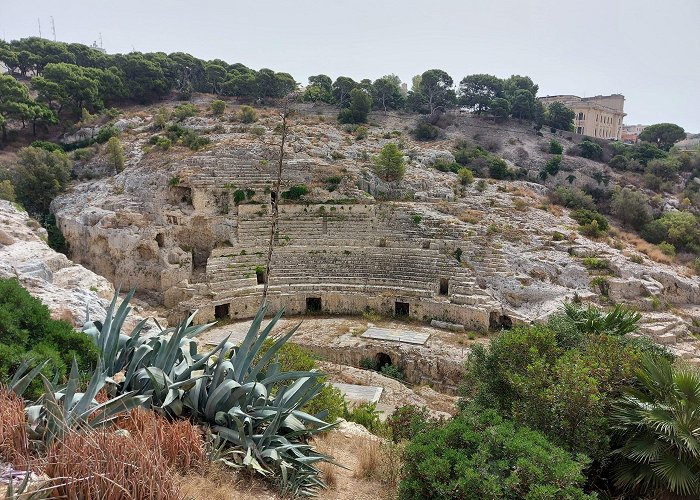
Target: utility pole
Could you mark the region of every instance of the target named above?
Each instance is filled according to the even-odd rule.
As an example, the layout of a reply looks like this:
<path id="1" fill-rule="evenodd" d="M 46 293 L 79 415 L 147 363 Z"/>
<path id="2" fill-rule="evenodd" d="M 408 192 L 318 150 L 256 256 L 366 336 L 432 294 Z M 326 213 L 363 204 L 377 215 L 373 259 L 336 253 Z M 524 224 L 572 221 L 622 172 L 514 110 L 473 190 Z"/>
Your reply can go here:
<path id="1" fill-rule="evenodd" d="M 52 29 L 53 36 L 53 40 L 56 41 L 56 37 L 55 24 L 53 16 L 50 16 Z"/>

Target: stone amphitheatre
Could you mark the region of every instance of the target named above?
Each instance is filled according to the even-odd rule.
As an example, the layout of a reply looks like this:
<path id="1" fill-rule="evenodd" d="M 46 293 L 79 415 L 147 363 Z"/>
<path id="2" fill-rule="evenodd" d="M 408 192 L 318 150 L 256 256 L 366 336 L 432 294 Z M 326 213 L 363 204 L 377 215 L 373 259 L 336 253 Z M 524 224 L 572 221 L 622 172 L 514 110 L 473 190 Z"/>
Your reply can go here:
<path id="1" fill-rule="evenodd" d="M 538 134 L 527 124 L 512 120 L 505 126 L 473 115 L 453 114 L 441 140 L 428 143 L 416 142 L 408 132 L 415 127 L 417 115 L 372 113 L 368 136 L 360 141 L 335 122 L 335 109 L 322 105 L 296 104 L 283 160 L 281 192 L 303 183 L 310 191 L 301 200 L 281 200 L 269 277 L 265 272 L 280 137 L 278 109 L 262 109 L 257 123 L 247 125 L 201 113 L 182 124 L 208 135 L 212 144 L 195 153 L 178 148 L 163 152 L 149 144 L 154 108 L 135 108 L 115 124 L 122 129 L 127 161 L 125 171 L 114 175 L 99 156 L 76 167 L 84 180 L 53 201 L 52 209 L 70 246 L 72 258 L 123 289 L 135 287 L 153 306 L 165 306 L 171 323 L 198 309 L 197 322 L 242 320 L 254 316 L 267 280 L 271 309 L 284 308 L 288 316 L 315 314 L 341 316 L 373 315 L 406 318 L 418 328 L 431 324 L 469 332 L 486 332 L 515 324 L 543 321 L 567 300 L 624 302 L 643 311 L 642 332 L 671 347 L 684 358 L 697 360 L 699 352 L 691 332 L 700 302 L 700 281 L 684 268 L 657 263 L 640 253 L 624 233 L 597 241 L 582 236 L 564 209 L 549 205 L 543 185 L 518 181 L 488 181 L 461 186 L 455 174 L 437 171 L 432 165 L 439 159 L 453 160 L 451 149 L 456 140 L 465 139 L 497 152 L 510 166 L 536 171 L 552 136 L 570 147 L 582 137 L 563 132 Z M 368 344 L 391 353 L 393 362 L 404 366 L 409 358 L 441 358 L 430 351 L 432 342 L 415 347 L 353 337 L 349 343 L 338 339 L 337 350 L 309 339 L 304 342 L 334 360 L 357 364 Z M 405 178 L 399 182 L 383 182 L 373 173 L 371 160 L 388 141 L 400 141 L 408 160 Z M 579 157 L 566 157 L 567 168 L 577 173 L 574 185 L 592 183 L 602 164 Z M 583 259 L 589 255 L 608 261 L 605 298 Z M 457 380 L 448 380 L 419 364 L 409 382 L 430 382 L 454 389 Z M 203 111 L 209 102 L 205 96 L 195 101 Z M 354 345 L 357 353 L 342 352 Z M 609 171 L 613 185 L 616 173 Z"/>

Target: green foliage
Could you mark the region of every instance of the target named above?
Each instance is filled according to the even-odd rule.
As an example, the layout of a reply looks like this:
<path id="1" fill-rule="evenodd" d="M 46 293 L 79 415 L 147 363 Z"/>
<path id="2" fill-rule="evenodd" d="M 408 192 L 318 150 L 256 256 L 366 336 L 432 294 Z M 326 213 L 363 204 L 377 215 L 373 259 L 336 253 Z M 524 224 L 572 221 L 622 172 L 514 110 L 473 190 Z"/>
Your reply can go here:
<path id="1" fill-rule="evenodd" d="M 74 160 L 79 161 L 87 161 L 93 158 L 97 151 L 96 147 L 93 146 L 89 147 L 81 148 L 73 150 L 73 156 Z"/>
<path id="2" fill-rule="evenodd" d="M 613 158 L 608 162 L 608 166 L 615 170 L 623 171 L 628 169 L 629 161 L 627 157 L 623 155 L 617 155 L 613 156 Z"/>
<path id="3" fill-rule="evenodd" d="M 169 179 L 168 184 L 169 187 L 175 187 L 179 185 L 180 183 L 180 179 L 178 176 L 174 176 Z"/>
<path id="4" fill-rule="evenodd" d="M 676 250 L 674 245 L 665 241 L 663 241 L 657 245 L 659 249 L 664 254 L 671 257 L 675 257 L 676 255 Z"/>
<path id="5" fill-rule="evenodd" d="M 108 141 L 106 147 L 107 156 L 111 164 L 117 172 L 121 172 L 124 168 L 125 161 L 124 156 L 124 151 L 121 142 L 118 137 L 111 137 Z"/>
<path id="6" fill-rule="evenodd" d="M 214 115 L 219 116 L 223 115 L 225 111 L 226 107 L 226 105 L 225 101 L 217 99 L 218 100 L 213 100 L 210 104 L 210 109 Z"/>
<path id="7" fill-rule="evenodd" d="M 368 134 L 368 128 L 365 126 L 360 126 L 355 129 L 354 136 L 355 134 L 355 139 L 359 141 L 364 139 L 367 138 Z"/>
<path id="8" fill-rule="evenodd" d="M 405 376 L 403 372 L 399 366 L 391 364 L 386 364 L 381 366 L 379 371 L 384 375 L 391 378 L 401 381 L 405 380 Z"/>
<path id="9" fill-rule="evenodd" d="M 568 208 L 576 210 L 581 209 L 592 211 L 596 209 L 596 205 L 591 195 L 588 194 L 577 188 L 571 188 L 560 186 L 555 189 L 550 195 L 550 199 L 555 203 Z"/>
<path id="10" fill-rule="evenodd" d="M 62 191 L 70 178 L 71 163 L 66 154 L 61 151 L 50 152 L 43 149 L 28 147 L 20 150 L 18 154 L 18 163 L 12 175 L 12 182 L 15 189 L 17 200 L 27 210 L 31 213 L 40 215 L 49 213 L 49 206 L 54 197 Z"/>
<path id="11" fill-rule="evenodd" d="M 317 382 L 325 384 L 317 395 L 301 409 L 313 416 L 327 409 L 328 413 L 325 419 L 330 422 L 334 422 L 344 414 L 345 408 L 345 402 L 342 392 L 327 382 L 325 376 L 320 376 Z M 262 369 L 268 370 L 272 363 L 279 363 L 282 372 L 306 372 L 317 369 L 316 361 L 306 349 L 291 343 L 285 343 L 277 352 L 274 358 L 269 361 Z M 255 358 L 256 363 L 275 345 L 273 341 L 268 339 L 264 342 Z M 265 269 L 261 267 L 262 272 Z"/>
<path id="12" fill-rule="evenodd" d="M 437 170 L 443 172 L 450 172 L 457 173 L 462 167 L 458 163 L 454 162 L 450 162 L 444 159 L 439 159 L 434 162 L 432 166 Z"/>
<path id="13" fill-rule="evenodd" d="M 589 227 L 596 227 L 599 231 L 604 232 L 608 230 L 609 226 L 607 219 L 597 211 L 584 209 L 577 209 L 570 213 L 571 218 L 575 220 L 582 228 Z"/>
<path id="14" fill-rule="evenodd" d="M 445 111 L 453 107 L 456 103 L 456 94 L 453 88 L 453 80 L 445 71 L 437 69 L 431 69 L 421 74 L 415 89 L 409 94 L 408 105 L 416 111 L 426 114 L 432 115 L 438 111 Z"/>
<path id="15" fill-rule="evenodd" d="M 305 184 L 298 184 L 293 186 L 288 190 L 281 193 L 282 198 L 290 200 L 297 200 L 308 194 L 309 190 Z"/>
<path id="16" fill-rule="evenodd" d="M 29 145 L 32 147 L 43 149 L 51 152 L 56 151 L 64 151 L 60 144 L 48 141 L 38 140 L 33 142 Z"/>
<path id="17" fill-rule="evenodd" d="M 552 139 L 549 144 L 549 150 L 548 150 L 550 154 L 561 155 L 563 152 L 563 146 L 557 140 L 553 139 Z"/>
<path id="18" fill-rule="evenodd" d="M 0 125 L 3 135 L 2 140 L 7 141 L 7 128 L 9 119 L 22 120 L 30 118 L 30 110 L 31 98 L 27 89 L 24 85 L 8 75 L 0 75 Z"/>
<path id="19" fill-rule="evenodd" d="M 484 74 L 475 74 L 464 77 L 459 84 L 459 103 L 464 106 L 473 110 L 478 114 L 492 111 L 495 99 L 500 98 L 503 94 L 504 81 L 492 75 Z M 511 104 L 506 100 L 508 111 Z M 509 112 L 505 112 L 505 117 L 509 116 Z"/>
<path id="20" fill-rule="evenodd" d="M 472 184 L 474 180 L 474 176 L 472 171 L 467 168 L 462 167 L 458 169 L 457 174 L 461 184 L 465 185 Z"/>
<path id="21" fill-rule="evenodd" d="M 348 421 L 357 423 L 363 426 L 368 430 L 373 433 L 383 430 L 383 425 L 379 417 L 380 413 L 376 408 L 376 404 L 374 403 L 365 402 L 348 409 L 346 406 L 343 416 L 344 419 Z"/>
<path id="22" fill-rule="evenodd" d="M 420 121 L 413 132 L 416 139 L 420 141 L 432 141 L 436 140 L 440 136 L 440 132 L 439 128 L 426 121 Z"/>
<path id="23" fill-rule="evenodd" d="M 67 255 L 69 250 L 67 241 L 65 239 L 60 229 L 57 225 L 55 217 L 52 213 L 37 217 L 42 226 L 46 229 L 48 238 L 47 244 L 56 251 Z"/>
<path id="24" fill-rule="evenodd" d="M 90 339 L 75 331 L 69 323 L 52 319 L 47 307 L 27 292 L 16 280 L 0 279 L 0 383 L 7 383 L 20 366 L 23 360 L 28 360 L 28 367 L 34 367 L 45 360 L 49 361 L 40 369 L 46 376 L 53 377 L 56 372 L 60 380 L 64 379 L 68 372 L 68 367 L 75 357 L 81 370 L 87 370 L 96 363 L 98 354 Z M 42 383 L 38 380 L 34 380 L 29 387 L 28 394 L 33 398 L 41 392 Z"/>
<path id="25" fill-rule="evenodd" d="M 645 226 L 642 232 L 642 236 L 649 241 L 657 244 L 665 241 L 673 245 L 678 249 L 695 253 L 700 253 L 700 230 L 696 216 L 690 212 L 678 211 L 670 211 L 662 214 L 660 218 L 651 222 Z"/>
<path id="26" fill-rule="evenodd" d="M 416 213 L 412 215 L 411 219 L 414 224 L 420 224 L 420 223 L 422 220 L 422 216 L 419 214 Z"/>
<path id="27" fill-rule="evenodd" d="M 507 99 L 503 98 L 494 98 L 491 102 L 489 112 L 497 118 L 502 120 L 508 118 L 511 112 L 511 107 L 510 103 Z"/>
<path id="28" fill-rule="evenodd" d="M 390 109 L 398 109 L 403 105 L 405 99 L 402 92 L 400 79 L 394 74 L 381 77 L 373 82 L 371 89 L 372 100 L 386 112 Z"/>
<path id="29" fill-rule="evenodd" d="M 545 171 L 549 174 L 547 175 L 555 176 L 559 173 L 562 156 L 557 154 L 548 160 L 545 166 Z"/>
<path id="30" fill-rule="evenodd" d="M 669 123 L 659 123 L 647 127 L 640 133 L 639 138 L 642 141 L 652 143 L 656 145 L 661 149 L 667 151 L 677 142 L 685 138 L 686 134 L 683 128 L 675 124 Z"/>
<path id="31" fill-rule="evenodd" d="M 403 154 L 395 143 L 389 142 L 383 146 L 378 156 L 374 158 L 375 171 L 381 178 L 387 181 L 396 181 L 402 179 L 405 172 L 405 163 L 403 158 Z"/>
<path id="32" fill-rule="evenodd" d="M 238 114 L 238 119 L 243 123 L 249 124 L 257 121 L 257 113 L 254 108 L 249 106 L 245 105 L 240 107 Z"/>
<path id="33" fill-rule="evenodd" d="M 14 186 L 10 180 L 4 179 L 6 180 L 0 180 L 0 199 L 5 200 L 12 202 L 16 202 L 16 196 Z"/>
<path id="34" fill-rule="evenodd" d="M 514 172 L 508 167 L 506 162 L 502 159 L 492 154 L 487 160 L 489 176 L 494 179 L 504 180 L 507 179 L 513 179 L 515 176 Z"/>
<path id="35" fill-rule="evenodd" d="M 674 496 L 689 498 L 700 498 L 700 451 L 698 443 L 700 439 L 700 371 L 688 366 L 674 366 L 666 359 L 644 356 L 636 372 L 636 385 L 625 390 L 624 396 L 614 404 L 611 421 L 622 442 L 621 447 L 615 450 L 615 483 L 636 496 L 663 498 Z"/>
<path id="36" fill-rule="evenodd" d="M 406 440 L 412 440 L 421 433 L 425 432 L 436 425 L 438 420 L 431 418 L 429 410 L 425 407 L 420 407 L 413 405 L 405 405 L 395 409 L 393 413 L 388 418 L 386 422 L 391 432 L 392 440 L 396 443 Z"/>
<path id="37" fill-rule="evenodd" d="M 118 137 L 120 134 L 120 130 L 112 126 L 103 126 L 99 131 L 96 137 L 95 136 L 95 141 L 100 144 L 106 143 L 110 139 L 113 137 Z"/>
<path id="38" fill-rule="evenodd" d="M 367 117 L 371 109 L 372 103 L 372 97 L 366 92 L 359 88 L 353 88 L 350 92 L 350 99 L 349 108 L 342 109 L 339 115 L 339 121 L 342 123 L 367 123 Z"/>
<path id="39" fill-rule="evenodd" d="M 596 143 L 586 139 L 579 144 L 578 147 L 581 156 L 588 159 L 597 160 L 602 158 L 603 152 L 602 147 Z"/>
<path id="40" fill-rule="evenodd" d="M 611 311 L 605 313 L 593 305 L 584 308 L 572 303 L 568 303 L 564 305 L 564 311 L 567 317 L 574 326 L 582 333 L 589 335 L 597 335 L 606 334 L 614 336 L 623 336 L 629 333 L 634 333 L 637 329 L 637 324 L 642 317 L 639 313 L 618 303 Z"/>
<path id="41" fill-rule="evenodd" d="M 189 103 L 184 103 L 177 106 L 173 112 L 172 116 L 174 117 L 176 121 L 181 122 L 190 117 L 196 116 L 198 112 L 198 109 L 196 105 Z"/>
<path id="42" fill-rule="evenodd" d="M 638 230 L 642 229 L 651 219 L 651 210 L 649 205 L 647 196 L 642 192 L 626 187 L 614 193 L 611 202 L 611 212 L 622 221 L 625 225 L 629 225 Z"/>
<path id="43" fill-rule="evenodd" d="M 479 498 L 502 499 L 529 499 L 550 498 L 585 499 L 594 497 L 585 494 L 581 488 L 584 482 L 582 471 L 587 465 L 585 459 L 578 457 L 574 460 L 569 453 L 550 442 L 541 434 L 503 419 L 494 411 L 471 410 L 455 418 L 444 425 L 418 434 L 406 447 L 404 459 L 404 476 L 400 483 L 399 498 L 435 498 L 448 499 Z"/>
<path id="44" fill-rule="evenodd" d="M 550 127 L 561 130 L 570 131 L 570 132 L 574 130 L 574 126 L 573 121 L 575 116 L 575 112 L 560 102 L 554 102 L 546 107 L 544 124 Z"/>
<path id="45" fill-rule="evenodd" d="M 186 129 L 180 138 L 183 145 L 194 151 L 198 151 L 207 145 L 211 142 L 209 138 L 203 136 L 191 129 Z"/>
<path id="46" fill-rule="evenodd" d="M 156 146 L 162 150 L 169 150 L 172 146 L 172 142 L 169 138 L 161 136 L 157 136 L 155 140 L 155 146 Z"/>

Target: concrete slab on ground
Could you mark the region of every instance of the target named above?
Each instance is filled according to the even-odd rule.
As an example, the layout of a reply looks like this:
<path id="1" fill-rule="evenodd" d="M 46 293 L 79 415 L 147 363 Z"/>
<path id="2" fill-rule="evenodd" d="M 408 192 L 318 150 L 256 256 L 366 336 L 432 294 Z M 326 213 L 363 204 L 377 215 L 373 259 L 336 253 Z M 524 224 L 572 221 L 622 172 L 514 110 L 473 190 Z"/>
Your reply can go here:
<path id="1" fill-rule="evenodd" d="M 364 338 L 400 342 L 419 345 L 424 345 L 428 339 L 430 335 L 429 333 L 417 332 L 405 330 L 396 330 L 374 327 L 370 327 L 360 336 Z"/>
<path id="2" fill-rule="evenodd" d="M 352 403 L 363 403 L 368 402 L 373 403 L 377 403 L 381 396 L 383 389 L 382 387 L 367 386 L 351 384 L 332 382 L 332 385 L 341 391 L 347 400 Z"/>

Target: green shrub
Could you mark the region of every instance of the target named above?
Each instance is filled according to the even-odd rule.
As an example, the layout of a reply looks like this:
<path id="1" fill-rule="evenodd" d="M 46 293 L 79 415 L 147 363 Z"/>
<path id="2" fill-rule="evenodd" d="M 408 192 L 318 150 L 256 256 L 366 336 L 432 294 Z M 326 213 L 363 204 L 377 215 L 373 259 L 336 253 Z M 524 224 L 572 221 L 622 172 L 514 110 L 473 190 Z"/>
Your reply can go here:
<path id="1" fill-rule="evenodd" d="M 102 127 L 95 138 L 95 142 L 102 144 L 107 142 L 110 138 L 114 137 L 118 137 L 120 134 L 120 130 L 112 126 L 106 126 Z"/>
<path id="2" fill-rule="evenodd" d="M 437 127 L 427 122 L 420 122 L 417 126 L 413 133 L 416 139 L 420 141 L 434 141 L 439 137 L 440 133 L 440 129 Z"/>
<path id="3" fill-rule="evenodd" d="M 51 201 L 63 190 L 70 179 L 71 167 L 71 162 L 67 155 L 61 151 L 50 152 L 43 149 L 28 147 L 20 150 L 18 154 L 18 163 L 12 175 L 12 183 L 14 187 L 17 200 L 28 211 L 32 214 L 39 215 L 48 214 Z"/>
<path id="4" fill-rule="evenodd" d="M 379 417 L 380 412 L 376 408 L 376 404 L 374 403 L 365 402 L 355 406 L 349 410 L 346 405 L 343 415 L 343 418 L 348 421 L 357 423 L 363 426 L 372 433 L 376 433 L 383 430 L 384 426 Z"/>
<path id="5" fill-rule="evenodd" d="M 497 499 L 587 499 L 596 497 L 586 495 L 582 489 L 585 479 L 582 472 L 588 463 L 581 457 L 573 459 L 569 453 L 549 441 L 540 433 L 505 420 L 495 412 L 473 410 L 459 416 L 442 426 L 419 433 L 408 445 L 405 450 L 403 475 L 399 489 L 399 498 L 478 499 L 482 498 Z"/>
<path id="6" fill-rule="evenodd" d="M 589 140 L 583 140 L 578 146 L 580 152 L 580 156 L 590 159 L 597 160 L 602 158 L 603 152 L 602 147 L 596 143 Z"/>
<path id="7" fill-rule="evenodd" d="M 676 249 L 674 245 L 665 241 L 663 241 L 657 245 L 660 251 L 664 254 L 671 257 L 675 257 L 676 255 Z"/>
<path id="8" fill-rule="evenodd" d="M 172 147 L 172 142 L 169 138 L 161 136 L 158 136 L 155 142 L 155 145 L 159 148 L 163 150 L 168 150 Z"/>
<path id="9" fill-rule="evenodd" d="M 0 181 L 0 199 L 5 200 L 12 202 L 16 202 L 16 197 L 14 187 L 10 180 L 5 179 Z"/>
<path id="10" fill-rule="evenodd" d="M 596 209 L 596 205 L 591 195 L 588 194 L 577 188 L 572 188 L 559 186 L 549 195 L 552 202 L 570 209 L 579 209 L 594 210 Z"/>
<path id="11" fill-rule="evenodd" d="M 47 307 L 27 292 L 16 280 L 0 279 L 0 383 L 7 383 L 23 359 L 29 359 L 33 367 L 48 358 L 49 362 L 42 372 L 50 379 L 57 373 L 60 381 L 64 379 L 74 357 L 81 370 L 87 371 L 97 362 L 97 351 L 91 338 L 80 332 L 76 332 L 69 323 L 52 319 Z M 40 379 L 35 379 L 30 387 L 29 396 L 34 397 L 43 392 Z"/>
<path id="12" fill-rule="evenodd" d="M 472 171 L 468 168 L 462 167 L 457 172 L 458 177 L 461 183 L 461 184 L 465 185 L 472 184 L 474 180 L 474 176 Z"/>
<path id="13" fill-rule="evenodd" d="M 354 135 L 356 140 L 362 140 L 368 137 L 368 128 L 365 126 L 360 126 L 355 130 Z"/>
<path id="14" fill-rule="evenodd" d="M 609 269 L 609 262 L 605 259 L 590 256 L 583 259 L 583 263 L 587 268 L 591 269 L 604 270 Z"/>
<path id="15" fill-rule="evenodd" d="M 552 139 L 549 144 L 549 150 L 548 150 L 550 154 L 561 155 L 563 152 L 563 146 L 556 140 Z"/>
<path id="16" fill-rule="evenodd" d="M 210 109 L 214 115 L 220 116 L 224 113 L 226 108 L 226 104 L 225 101 L 221 100 L 213 100 L 210 104 Z"/>
<path id="17" fill-rule="evenodd" d="M 189 103 L 184 103 L 177 106 L 173 112 L 173 116 L 178 122 L 182 122 L 187 118 L 195 116 L 198 112 L 198 109 L 196 105 Z"/>
<path id="18" fill-rule="evenodd" d="M 623 155 L 616 155 L 608 162 L 608 166 L 615 170 L 623 171 L 628 169 L 629 164 L 629 160 Z"/>
<path id="19" fill-rule="evenodd" d="M 187 129 L 181 137 L 182 144 L 194 151 L 196 151 L 202 148 L 207 145 L 211 142 L 208 138 L 202 136 L 196 132 L 192 130 Z"/>
<path id="20" fill-rule="evenodd" d="M 402 179 L 405 172 L 405 164 L 402 152 L 395 143 L 390 142 L 383 146 L 378 156 L 374 158 L 375 170 L 378 175 L 385 180 L 390 181 L 396 181 Z"/>
<path id="21" fill-rule="evenodd" d="M 509 179 L 513 179 L 515 175 L 513 171 L 509 169 L 505 161 L 502 159 L 492 155 L 488 160 L 488 164 L 489 176 L 494 179 L 502 180 Z"/>
<path id="22" fill-rule="evenodd" d="M 243 123 L 249 124 L 257 121 L 257 114 L 255 110 L 249 106 L 245 105 L 240 107 L 238 114 L 238 119 Z"/>
<path id="23" fill-rule="evenodd" d="M 560 155 L 556 155 L 548 160 L 545 166 L 545 170 L 548 175 L 555 176 L 559 173 L 560 169 L 560 165 L 562 158 Z"/>
<path id="24" fill-rule="evenodd" d="M 412 217 L 412 222 L 415 224 L 420 224 L 420 223 L 422 220 L 422 216 L 419 214 L 413 214 Z"/>
<path id="25" fill-rule="evenodd" d="M 435 426 L 437 420 L 430 417 L 430 413 L 426 407 L 420 407 L 409 404 L 396 408 L 394 412 L 388 417 L 386 422 L 391 432 L 391 436 L 394 442 L 398 443 L 404 440 L 410 440 L 430 427 Z"/>
<path id="26" fill-rule="evenodd" d="M 44 149 L 50 152 L 57 151 L 64 151 L 60 144 L 48 141 L 38 140 L 32 142 L 30 146 L 32 147 Z"/>
<path id="27" fill-rule="evenodd" d="M 384 375 L 391 378 L 401 381 L 405 380 L 405 376 L 403 372 L 399 366 L 391 364 L 386 364 L 380 367 L 380 372 Z"/>
<path id="28" fill-rule="evenodd" d="M 122 144 L 118 137 L 111 137 L 108 141 L 106 145 L 106 149 L 108 158 L 115 171 L 119 172 L 123 171 L 125 164 L 124 152 Z"/>
<path id="29" fill-rule="evenodd" d="M 439 159 L 434 162 L 432 166 L 437 170 L 443 172 L 450 172 L 457 173 L 461 167 L 458 163 L 449 161 L 444 159 Z"/>
<path id="30" fill-rule="evenodd" d="M 84 148 L 80 148 L 73 151 L 73 158 L 78 161 L 87 161 L 94 157 L 96 153 L 96 147 L 86 147 Z"/>
<path id="31" fill-rule="evenodd" d="M 293 186 L 288 190 L 281 193 L 282 198 L 290 200 L 297 200 L 308 194 L 309 190 L 305 184 L 298 184 Z"/>
<path id="32" fill-rule="evenodd" d="M 604 232 L 608 230 L 609 224 L 606 218 L 598 212 L 593 210 L 581 209 L 571 211 L 570 216 L 581 226 L 588 226 L 595 222 L 599 230 Z"/>
<path id="33" fill-rule="evenodd" d="M 369 357 L 363 357 L 360 361 L 360 368 L 364 368 L 363 369 L 376 371 L 378 369 L 377 364 L 373 358 Z"/>

